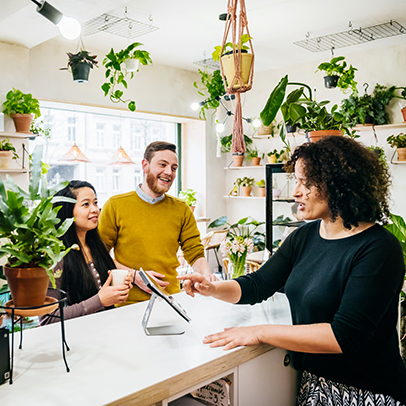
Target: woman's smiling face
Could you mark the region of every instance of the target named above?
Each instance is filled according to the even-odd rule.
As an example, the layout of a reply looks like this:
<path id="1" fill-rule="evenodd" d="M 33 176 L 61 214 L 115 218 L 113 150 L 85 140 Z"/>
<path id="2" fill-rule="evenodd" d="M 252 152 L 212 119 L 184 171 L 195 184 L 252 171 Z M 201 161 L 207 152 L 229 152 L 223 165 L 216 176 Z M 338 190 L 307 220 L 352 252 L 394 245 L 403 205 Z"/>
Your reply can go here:
<path id="1" fill-rule="evenodd" d="M 303 172 L 304 164 L 302 159 L 299 159 L 295 166 L 296 185 L 293 192 L 293 196 L 298 204 L 298 211 L 303 220 L 310 220 L 321 219 L 327 221 L 331 218 L 327 199 L 321 196 L 316 186 L 306 187 L 306 179 Z"/>
<path id="2" fill-rule="evenodd" d="M 89 187 L 86 187 L 78 189 L 76 198 L 77 202 L 76 203 L 73 210 L 73 214 L 75 218 L 75 227 L 77 232 L 82 231 L 86 232 L 93 229 L 97 227 L 100 210 L 98 206 L 97 198 L 93 190 Z"/>

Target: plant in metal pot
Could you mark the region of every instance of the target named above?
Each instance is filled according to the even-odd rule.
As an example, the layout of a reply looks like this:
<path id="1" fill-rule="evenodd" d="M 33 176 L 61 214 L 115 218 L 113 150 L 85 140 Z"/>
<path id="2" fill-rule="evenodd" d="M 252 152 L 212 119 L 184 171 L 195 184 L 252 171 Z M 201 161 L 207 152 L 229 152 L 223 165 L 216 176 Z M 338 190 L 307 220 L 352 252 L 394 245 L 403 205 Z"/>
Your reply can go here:
<path id="1" fill-rule="evenodd" d="M 42 146 L 37 146 L 33 153 L 31 168 L 31 174 L 28 191 L 22 190 L 9 175 L 4 182 L 0 177 L 0 237 L 3 241 L 0 250 L 0 257 L 7 257 L 7 263 L 3 268 L 12 296 L 14 305 L 18 307 L 37 306 L 44 304 L 49 280 L 55 285 L 53 269 L 72 247 L 65 247 L 59 238 L 66 232 L 73 222 L 73 218 L 65 220 L 61 225 L 57 215 L 59 208 L 53 208 L 53 203 L 59 201 L 66 201 L 75 202 L 75 200 L 63 197 L 54 197 L 55 193 L 67 183 L 61 184 L 54 188 L 48 189 L 45 177 L 41 177 L 41 168 Z"/>
<path id="2" fill-rule="evenodd" d="M 96 59 L 97 55 L 90 55 L 88 51 L 81 49 L 79 52 L 75 53 L 68 52 L 68 62 L 66 68 L 60 68 L 60 70 L 67 70 L 72 73 L 73 78 L 74 82 L 81 83 L 87 83 L 90 70 L 97 66 L 98 61 Z"/>
<path id="3" fill-rule="evenodd" d="M 212 73 L 199 69 L 198 71 L 201 76 L 201 86 L 195 81 L 193 85 L 198 90 L 198 94 L 206 98 L 204 100 L 197 104 L 197 109 L 200 107 L 199 117 L 205 119 L 206 119 L 205 112 L 212 108 L 214 113 L 220 105 L 220 98 L 226 94 L 220 70 L 216 70 Z"/>
<path id="4" fill-rule="evenodd" d="M 188 189 L 185 191 L 180 191 L 179 194 L 179 199 L 185 201 L 188 206 L 191 207 L 195 206 L 197 202 L 196 195 L 197 191 L 196 193 L 193 189 Z"/>
<path id="5" fill-rule="evenodd" d="M 325 83 L 325 88 L 333 88 L 337 87 L 344 92 L 348 91 L 351 89 L 353 93 L 357 94 L 357 82 L 355 82 L 355 71 L 357 71 L 357 68 L 355 68 L 351 65 L 347 66 L 344 55 L 338 57 L 334 57 L 328 62 L 324 62 L 319 65 L 316 72 L 321 71 L 325 72 L 326 76 L 324 77 Z"/>
<path id="6" fill-rule="evenodd" d="M 142 65 L 153 64 L 149 53 L 144 50 L 138 50 L 134 49 L 144 44 L 137 42 L 131 44 L 126 48 L 116 53 L 112 48 L 103 61 L 103 64 L 106 69 L 105 76 L 107 80 L 101 87 L 104 93 L 104 96 L 108 96 L 113 103 L 122 103 L 127 104 L 128 109 L 134 112 L 136 108 L 135 101 L 129 99 L 123 100 L 124 91 L 116 88 L 121 84 L 126 90 L 128 86 L 127 80 L 134 78 L 134 70 L 129 71 L 123 64 L 130 59 L 137 59 Z"/>
<path id="7" fill-rule="evenodd" d="M 33 118 L 37 118 L 41 115 L 39 101 L 33 97 L 31 93 L 24 93 L 20 90 L 13 87 L 6 95 L 6 99 L 3 103 L 3 113 L 13 119 L 17 132 L 30 133 L 30 126 Z"/>

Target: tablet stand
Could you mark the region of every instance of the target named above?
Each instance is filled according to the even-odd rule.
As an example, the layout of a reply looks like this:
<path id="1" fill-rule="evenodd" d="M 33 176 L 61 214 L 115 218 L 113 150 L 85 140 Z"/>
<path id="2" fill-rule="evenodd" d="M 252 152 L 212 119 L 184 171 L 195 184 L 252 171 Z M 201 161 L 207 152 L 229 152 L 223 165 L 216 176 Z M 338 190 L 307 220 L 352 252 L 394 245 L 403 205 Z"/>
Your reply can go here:
<path id="1" fill-rule="evenodd" d="M 153 327 L 147 327 L 148 321 L 153 308 L 154 303 L 157 298 L 157 294 L 153 293 L 152 294 L 145 312 L 142 321 L 142 326 L 146 335 L 150 336 L 163 335 L 180 335 L 186 333 L 181 327 L 174 325 L 168 325 Z"/>

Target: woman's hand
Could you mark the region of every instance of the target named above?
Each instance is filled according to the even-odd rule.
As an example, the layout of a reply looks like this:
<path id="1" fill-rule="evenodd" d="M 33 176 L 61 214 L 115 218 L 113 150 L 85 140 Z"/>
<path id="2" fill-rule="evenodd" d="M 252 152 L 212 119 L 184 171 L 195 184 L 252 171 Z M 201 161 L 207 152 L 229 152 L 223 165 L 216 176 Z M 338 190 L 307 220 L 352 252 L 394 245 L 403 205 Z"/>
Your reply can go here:
<path id="1" fill-rule="evenodd" d="M 166 276 L 164 275 L 159 273 L 151 270 L 152 271 L 146 271 L 146 272 L 161 288 L 165 289 L 169 284 L 169 282 L 162 280 Z M 150 294 L 152 294 L 151 290 L 146 286 L 138 272 L 136 270 L 136 274 L 134 282 L 137 286 L 144 291 Z"/>
<path id="2" fill-rule="evenodd" d="M 130 290 L 130 286 L 127 282 L 127 278 L 131 278 L 130 274 L 125 277 L 126 284 L 115 286 L 110 286 L 113 276 L 109 270 L 109 275 L 106 281 L 98 293 L 101 302 L 104 307 L 108 307 L 120 303 L 124 303 L 127 299 Z"/>
<path id="3" fill-rule="evenodd" d="M 209 281 L 202 275 L 198 273 L 194 273 L 192 274 L 188 274 L 177 276 L 177 279 L 184 281 L 183 286 L 187 294 L 194 297 L 196 292 L 203 296 L 211 296 L 214 291 L 214 285 Z"/>
<path id="4" fill-rule="evenodd" d="M 241 346 L 245 346 L 256 345 L 260 343 L 260 341 L 258 337 L 258 333 L 261 326 L 250 326 L 248 327 L 241 327 L 225 328 L 223 332 L 218 333 L 207 336 L 203 338 L 203 343 L 210 344 L 210 347 L 224 347 L 224 350 L 229 350 Z"/>

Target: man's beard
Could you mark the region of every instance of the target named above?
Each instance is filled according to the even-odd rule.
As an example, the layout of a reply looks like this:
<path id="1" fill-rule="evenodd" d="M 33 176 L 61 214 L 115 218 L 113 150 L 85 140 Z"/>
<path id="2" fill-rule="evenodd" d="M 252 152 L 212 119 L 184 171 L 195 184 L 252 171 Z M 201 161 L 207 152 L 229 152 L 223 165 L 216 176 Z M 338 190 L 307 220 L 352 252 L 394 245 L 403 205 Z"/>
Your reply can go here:
<path id="1" fill-rule="evenodd" d="M 146 182 L 150 190 L 156 194 L 161 195 L 167 192 L 170 188 L 173 182 L 173 178 L 166 186 L 162 186 L 162 187 L 158 185 L 158 178 L 155 176 L 150 172 L 147 172 Z"/>

